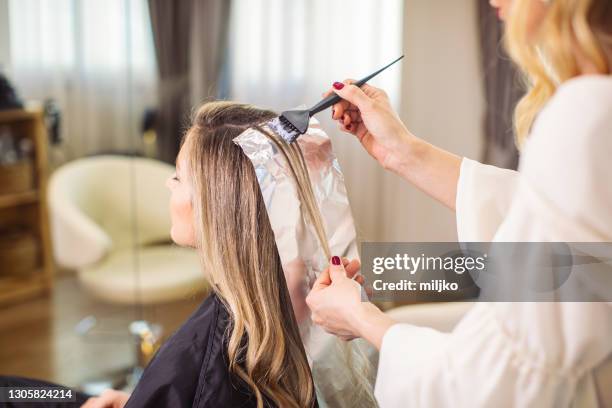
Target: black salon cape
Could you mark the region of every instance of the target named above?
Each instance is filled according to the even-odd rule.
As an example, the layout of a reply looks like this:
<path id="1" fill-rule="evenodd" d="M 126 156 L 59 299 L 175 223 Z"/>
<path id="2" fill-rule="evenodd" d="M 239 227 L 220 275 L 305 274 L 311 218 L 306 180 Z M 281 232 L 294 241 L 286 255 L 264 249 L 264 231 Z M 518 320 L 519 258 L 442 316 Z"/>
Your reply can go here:
<path id="1" fill-rule="evenodd" d="M 227 344 L 223 337 L 229 322 L 229 316 L 227 310 L 216 295 L 212 293 L 189 318 L 176 333 L 171 336 L 158 351 L 145 370 L 139 382 L 130 397 L 124 408 L 157 407 L 185 408 L 256 407 L 256 400 L 254 395 L 250 390 L 239 378 L 228 371 Z"/>

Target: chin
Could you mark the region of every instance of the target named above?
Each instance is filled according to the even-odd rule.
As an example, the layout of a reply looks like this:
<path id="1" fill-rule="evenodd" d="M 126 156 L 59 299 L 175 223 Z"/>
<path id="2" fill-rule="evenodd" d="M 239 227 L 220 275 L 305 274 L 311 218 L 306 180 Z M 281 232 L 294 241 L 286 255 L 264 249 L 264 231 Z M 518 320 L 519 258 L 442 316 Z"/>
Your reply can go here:
<path id="1" fill-rule="evenodd" d="M 192 247 L 192 246 L 189 241 L 183 235 L 185 234 L 181 234 L 177 232 L 176 232 L 173 227 L 170 232 L 170 235 L 173 242 L 178 245 L 184 247 Z"/>
<path id="2" fill-rule="evenodd" d="M 184 246 L 183 242 L 181 238 L 181 234 L 178 234 L 173 227 L 171 230 L 170 228 L 170 237 L 175 244 L 180 246 Z"/>

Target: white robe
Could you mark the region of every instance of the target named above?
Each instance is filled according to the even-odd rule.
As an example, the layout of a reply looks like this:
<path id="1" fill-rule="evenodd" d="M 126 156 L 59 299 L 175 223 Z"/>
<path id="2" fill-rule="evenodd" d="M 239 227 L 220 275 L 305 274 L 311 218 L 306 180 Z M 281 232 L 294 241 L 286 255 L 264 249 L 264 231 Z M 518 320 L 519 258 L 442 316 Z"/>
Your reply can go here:
<path id="1" fill-rule="evenodd" d="M 601 392 L 593 372 L 612 361 L 612 306 L 607 303 L 477 303 L 451 333 L 443 333 L 427 328 L 398 323 L 389 329 L 383 338 L 375 392 L 381 407 L 524 407 L 597 406 Z M 504 170 L 467 159 L 462 160 L 456 202 L 456 212 L 459 241 L 491 241 L 526 242 L 531 241 L 612 242 L 612 76 L 584 76 L 563 83 L 538 117 L 523 151 L 518 172 Z"/>

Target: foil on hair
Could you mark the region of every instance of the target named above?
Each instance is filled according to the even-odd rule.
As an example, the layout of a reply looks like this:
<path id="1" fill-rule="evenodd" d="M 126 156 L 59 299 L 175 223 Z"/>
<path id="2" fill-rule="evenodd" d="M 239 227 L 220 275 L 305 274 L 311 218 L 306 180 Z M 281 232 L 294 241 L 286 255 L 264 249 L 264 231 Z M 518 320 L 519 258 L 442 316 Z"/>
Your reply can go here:
<path id="1" fill-rule="evenodd" d="M 270 134 L 276 132 L 267 123 L 258 128 L 249 128 L 234 139 L 253 164 L 275 238 L 293 305 L 312 370 L 320 406 L 350 406 L 350 395 L 356 392 L 347 371 L 355 368 L 348 366 L 337 346 L 339 340 L 311 322 L 305 298 L 317 277 L 329 264 L 315 230 L 302 210 L 297 185 L 285 156 L 263 131 Z M 316 119 L 311 119 L 308 130 L 296 140 L 303 154 L 312 188 L 332 254 L 353 259 L 359 259 L 356 231 L 342 172 L 332 149 L 330 138 L 323 130 Z M 361 348 L 371 352 L 362 341 L 347 343 L 351 349 Z"/>

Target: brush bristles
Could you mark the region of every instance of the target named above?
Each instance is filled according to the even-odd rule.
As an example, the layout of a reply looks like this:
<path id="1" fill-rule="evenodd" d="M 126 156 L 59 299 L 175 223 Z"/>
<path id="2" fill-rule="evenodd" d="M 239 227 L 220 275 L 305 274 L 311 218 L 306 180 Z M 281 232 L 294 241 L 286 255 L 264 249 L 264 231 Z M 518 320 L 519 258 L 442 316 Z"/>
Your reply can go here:
<path id="1" fill-rule="evenodd" d="M 300 133 L 294 125 L 282 116 L 280 116 L 271 120 L 268 124 L 269 128 L 272 130 L 288 143 L 292 143 L 300 134 Z"/>

